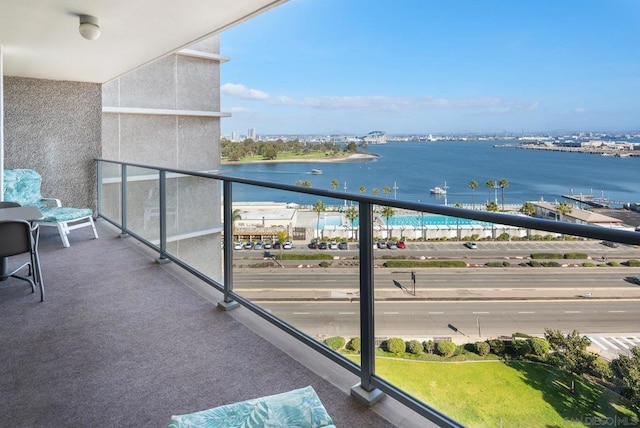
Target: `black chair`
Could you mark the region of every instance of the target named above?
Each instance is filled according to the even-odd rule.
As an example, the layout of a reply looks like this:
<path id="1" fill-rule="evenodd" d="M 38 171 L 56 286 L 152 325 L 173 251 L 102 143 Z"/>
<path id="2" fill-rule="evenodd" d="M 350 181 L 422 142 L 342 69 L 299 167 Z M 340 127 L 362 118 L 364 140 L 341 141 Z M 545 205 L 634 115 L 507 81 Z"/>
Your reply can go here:
<path id="1" fill-rule="evenodd" d="M 44 284 L 42 278 L 37 248 L 39 239 L 39 229 L 37 225 L 33 226 L 28 222 L 23 220 L 6 220 L 0 222 L 0 259 L 2 259 L 26 253 L 30 253 L 30 261 L 22 264 L 17 268 L 12 271 L 0 272 L 0 280 L 5 280 L 11 277 L 23 280 L 29 282 L 34 293 L 36 284 L 39 286 L 41 294 L 41 302 L 44 301 Z M 21 276 L 16 274 L 25 267 L 29 267 L 27 276 Z M 6 266 L 8 263 L 0 263 L 1 266 Z"/>
<path id="2" fill-rule="evenodd" d="M 21 205 L 20 204 L 16 202 L 6 201 L 0 201 L 0 209 L 3 208 L 8 208 L 21 207 Z"/>

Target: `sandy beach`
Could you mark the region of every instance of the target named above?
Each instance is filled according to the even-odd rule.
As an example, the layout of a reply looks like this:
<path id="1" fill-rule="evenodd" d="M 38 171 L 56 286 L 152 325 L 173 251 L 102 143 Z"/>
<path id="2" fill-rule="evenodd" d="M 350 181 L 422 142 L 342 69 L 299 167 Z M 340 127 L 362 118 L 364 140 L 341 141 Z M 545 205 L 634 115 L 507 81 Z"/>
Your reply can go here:
<path id="1" fill-rule="evenodd" d="M 331 162 L 352 162 L 377 159 L 380 155 L 361 153 L 355 153 L 347 156 L 342 156 L 326 157 L 311 159 L 285 159 L 263 160 L 239 161 L 225 161 L 221 163 L 224 165 L 230 165 L 254 163 L 258 164 L 277 163 L 308 163 Z"/>

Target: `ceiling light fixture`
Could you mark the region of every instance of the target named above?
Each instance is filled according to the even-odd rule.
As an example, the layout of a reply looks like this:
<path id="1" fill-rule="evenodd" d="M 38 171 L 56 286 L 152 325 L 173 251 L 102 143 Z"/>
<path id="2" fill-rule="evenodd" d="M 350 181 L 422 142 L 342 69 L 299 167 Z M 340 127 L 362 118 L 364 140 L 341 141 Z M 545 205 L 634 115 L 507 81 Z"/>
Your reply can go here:
<path id="1" fill-rule="evenodd" d="M 99 37 L 101 33 L 97 18 L 92 16 L 86 15 L 80 15 L 79 17 L 80 23 L 79 28 L 79 32 L 82 36 L 84 38 L 88 40 L 94 40 Z"/>

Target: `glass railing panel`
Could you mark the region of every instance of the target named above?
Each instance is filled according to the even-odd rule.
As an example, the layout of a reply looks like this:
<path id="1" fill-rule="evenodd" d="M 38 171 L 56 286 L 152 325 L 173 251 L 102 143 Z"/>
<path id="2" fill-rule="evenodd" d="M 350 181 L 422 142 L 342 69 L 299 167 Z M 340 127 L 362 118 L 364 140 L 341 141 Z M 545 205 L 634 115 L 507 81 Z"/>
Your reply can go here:
<path id="1" fill-rule="evenodd" d="M 518 426 L 525 411 L 546 417 L 539 425 L 560 426 L 585 416 L 579 408 L 568 409 L 558 404 L 573 399 L 571 375 L 553 366 L 550 356 L 539 343 L 549 329 L 569 333 L 575 330 L 591 341 L 588 353 L 594 352 L 602 358 L 611 359 L 624 352 L 625 337 L 634 336 L 636 312 L 630 310 L 630 303 L 640 298 L 640 290 L 632 281 L 640 251 L 637 247 L 558 233 L 399 210 L 391 213 L 382 206 L 375 213 L 374 236 L 382 247 L 374 251 L 375 333 L 377 344 L 375 374 L 430 406 L 467 426 Z M 589 398 L 593 408 L 599 407 L 598 413 L 588 415 L 599 418 L 628 418 L 628 411 L 614 395 L 603 392 Z M 602 390 L 582 378 L 577 378 L 586 389 Z M 402 240 L 405 248 L 387 246 L 387 242 Z M 598 369 L 594 365 L 589 373 L 597 377 Z M 539 362 L 548 364 L 542 373 Z M 603 407 L 595 403 L 609 403 Z"/>
<path id="2" fill-rule="evenodd" d="M 159 171 L 155 169 L 151 169 L 135 167 L 127 167 L 126 208 L 127 221 L 126 223 L 127 229 L 157 246 L 159 246 L 160 229 L 159 176 Z"/>
<path id="3" fill-rule="evenodd" d="M 344 348 L 349 340 L 359 336 L 359 274 L 358 245 L 342 202 L 336 204 L 317 196 L 280 191 L 273 198 L 275 202 L 255 202 L 243 199 L 261 191 L 259 187 L 244 185 L 234 185 L 233 210 L 237 215 L 234 225 L 233 278 L 234 291 L 321 343 L 330 338 L 329 343 L 335 346 L 344 340 L 340 348 Z M 323 201 L 314 211 L 313 205 L 318 200 Z"/>
<path id="4" fill-rule="evenodd" d="M 100 203 L 101 209 L 101 215 L 117 223 L 121 223 L 121 185 L 122 181 L 121 170 L 121 165 L 107 162 L 101 162 L 102 168 L 102 180 L 100 184 L 99 182 L 101 199 Z"/>
<path id="5" fill-rule="evenodd" d="M 222 272 L 223 253 L 222 248 L 222 185 L 220 180 L 191 176 L 172 174 L 167 174 L 166 184 L 167 192 L 167 253 L 180 259 L 198 271 L 206 275 L 221 284 L 223 283 Z"/>

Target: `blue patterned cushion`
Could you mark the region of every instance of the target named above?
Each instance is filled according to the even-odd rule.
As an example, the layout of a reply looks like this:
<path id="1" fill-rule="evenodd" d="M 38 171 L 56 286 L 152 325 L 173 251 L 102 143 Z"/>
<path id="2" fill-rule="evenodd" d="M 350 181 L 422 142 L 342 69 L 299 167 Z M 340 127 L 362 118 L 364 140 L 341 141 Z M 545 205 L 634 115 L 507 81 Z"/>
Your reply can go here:
<path id="1" fill-rule="evenodd" d="M 29 169 L 9 169 L 4 171 L 4 200 L 20 203 L 23 206 L 40 206 L 42 197 L 41 194 L 41 177 L 36 171 Z"/>
<path id="2" fill-rule="evenodd" d="M 38 221 L 53 222 L 61 222 L 70 221 L 81 218 L 85 217 L 92 216 L 93 213 L 91 209 L 86 208 L 86 209 L 62 207 L 44 207 L 40 206 L 39 208 L 43 215 L 43 218 Z"/>
<path id="3" fill-rule="evenodd" d="M 331 419 L 313 388 L 309 386 L 307 387 L 280 394 L 245 401 L 218 407 L 186 415 L 175 415 L 171 416 L 169 428 L 225 428 L 240 427 L 244 428 L 259 427 L 295 427 L 306 428 L 335 427 Z"/>

